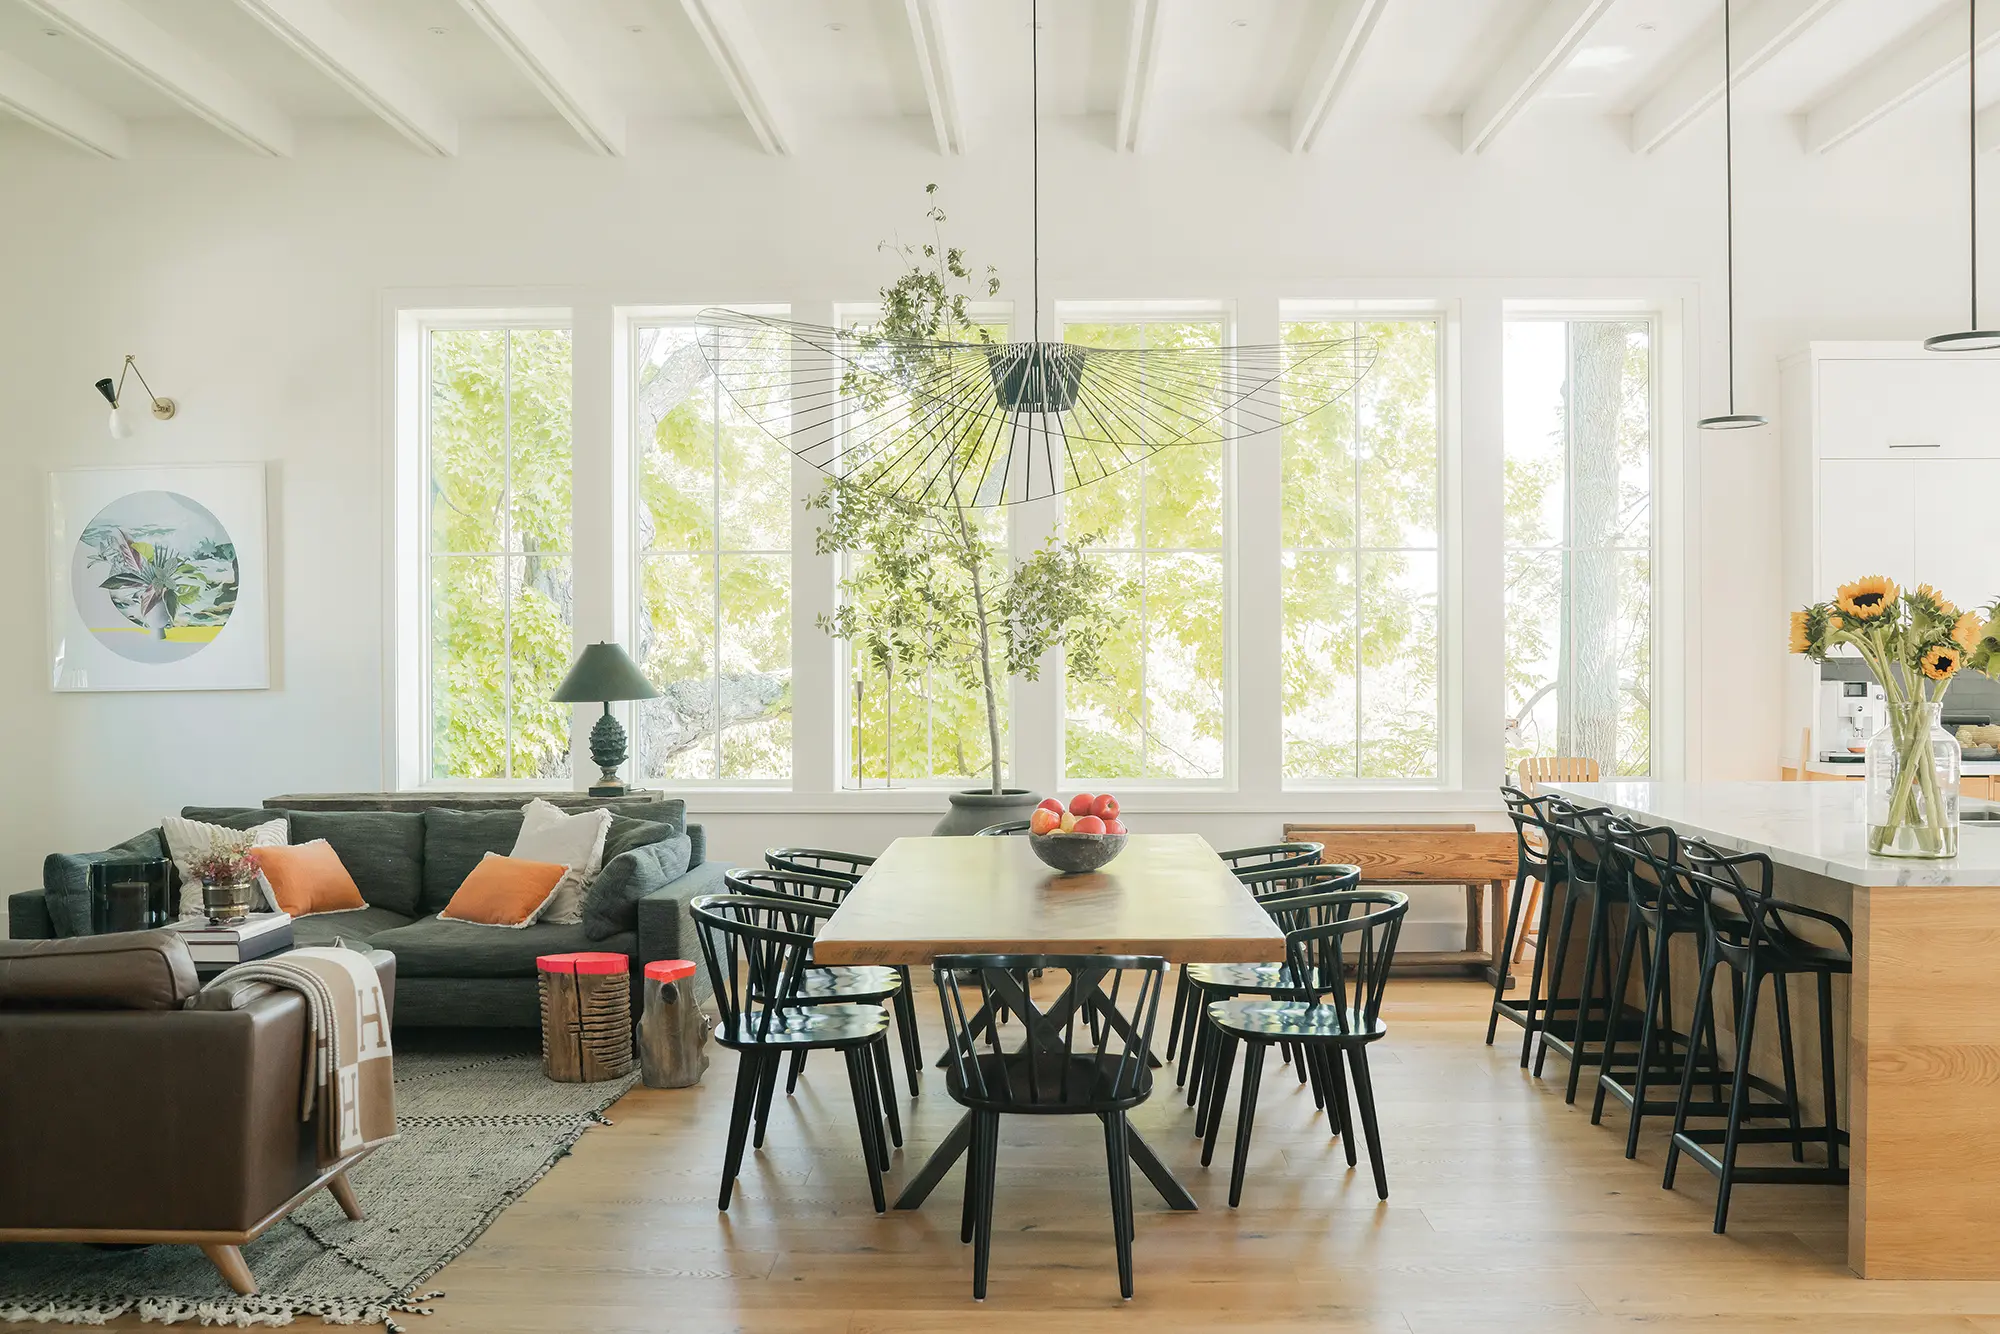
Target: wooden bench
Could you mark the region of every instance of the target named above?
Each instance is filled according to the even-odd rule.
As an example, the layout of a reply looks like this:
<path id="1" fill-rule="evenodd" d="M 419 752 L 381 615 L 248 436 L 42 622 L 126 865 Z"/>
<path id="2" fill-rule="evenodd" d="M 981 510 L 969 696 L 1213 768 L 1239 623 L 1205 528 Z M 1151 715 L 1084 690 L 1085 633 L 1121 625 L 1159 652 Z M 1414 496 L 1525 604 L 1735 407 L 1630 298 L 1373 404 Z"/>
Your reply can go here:
<path id="1" fill-rule="evenodd" d="M 1516 838 L 1512 832 L 1481 832 L 1466 824 L 1394 825 L 1345 825 L 1289 823 L 1284 826 L 1285 841 L 1306 840 L 1324 845 L 1324 861 L 1360 866 L 1362 883 L 1399 887 L 1415 885 L 1464 886 L 1466 893 L 1466 936 L 1463 950 L 1397 952 L 1397 969 L 1463 969 L 1494 982 L 1508 963 L 1500 957 L 1504 946 L 1507 892 L 1516 870 Z M 1486 938 L 1482 943 L 1482 917 L 1487 917 Z"/>

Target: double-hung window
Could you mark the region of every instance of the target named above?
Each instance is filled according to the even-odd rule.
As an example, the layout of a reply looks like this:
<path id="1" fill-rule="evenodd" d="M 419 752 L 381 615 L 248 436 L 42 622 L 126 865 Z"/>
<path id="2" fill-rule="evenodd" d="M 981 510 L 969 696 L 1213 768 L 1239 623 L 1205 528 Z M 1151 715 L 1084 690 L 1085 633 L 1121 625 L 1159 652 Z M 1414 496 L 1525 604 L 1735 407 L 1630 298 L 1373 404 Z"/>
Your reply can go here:
<path id="1" fill-rule="evenodd" d="M 550 701 L 572 657 L 571 336 L 567 328 L 430 326 L 422 330 L 424 529 L 427 691 L 422 772 L 430 780 L 566 780 L 570 773 L 570 707 Z"/>
<path id="2" fill-rule="evenodd" d="M 1652 770 L 1654 716 L 1652 659 L 1655 594 L 1653 474 L 1656 448 L 1654 326 L 1648 318 L 1520 318 L 1506 321 L 1504 347 L 1506 610 L 1506 678 L 1510 759 L 1547 754 L 1597 759 L 1604 774 L 1647 776 Z"/>

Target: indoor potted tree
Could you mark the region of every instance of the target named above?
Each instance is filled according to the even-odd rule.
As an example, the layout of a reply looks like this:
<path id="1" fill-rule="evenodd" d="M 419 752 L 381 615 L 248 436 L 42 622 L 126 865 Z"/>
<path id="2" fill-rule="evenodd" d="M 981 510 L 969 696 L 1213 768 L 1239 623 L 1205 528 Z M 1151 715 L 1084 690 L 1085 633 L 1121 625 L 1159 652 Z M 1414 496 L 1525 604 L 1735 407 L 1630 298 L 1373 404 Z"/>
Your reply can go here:
<path id="1" fill-rule="evenodd" d="M 1004 787 L 998 694 L 1012 676 L 1035 680 L 1044 654 L 1062 647 L 1068 676 L 1086 680 L 1102 675 L 1106 634 L 1118 623 L 1116 582 L 1107 566 L 1087 554 L 1095 535 L 1056 537 L 1025 560 L 1014 562 L 956 506 L 924 506 L 870 490 L 865 479 L 833 478 L 805 504 L 823 516 L 814 541 L 817 552 L 858 557 L 841 584 L 841 607 L 818 621 L 822 630 L 855 646 L 886 676 L 943 670 L 981 694 L 987 731 L 990 780 L 984 788 L 950 794 L 952 808 L 934 832 L 956 835 L 1027 816 L 1040 798 L 1026 789 Z M 883 313 L 868 335 L 889 350 L 917 341 L 992 340 L 989 332 L 974 323 L 970 305 L 976 290 L 990 297 L 1000 289 L 992 268 L 976 280 L 957 247 L 945 247 L 937 230 L 946 219 L 928 185 L 933 240 L 916 246 L 885 246 L 909 265 L 882 293 Z M 844 393 L 872 399 L 896 393 L 893 356 L 884 372 L 852 372 L 843 382 Z"/>

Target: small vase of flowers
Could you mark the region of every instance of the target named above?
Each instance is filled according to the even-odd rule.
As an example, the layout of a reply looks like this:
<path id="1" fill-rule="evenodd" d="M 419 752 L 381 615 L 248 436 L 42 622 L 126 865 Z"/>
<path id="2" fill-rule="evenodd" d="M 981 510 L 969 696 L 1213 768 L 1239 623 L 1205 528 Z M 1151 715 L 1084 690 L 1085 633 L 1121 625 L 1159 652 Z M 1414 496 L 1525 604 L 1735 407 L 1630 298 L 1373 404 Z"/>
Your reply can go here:
<path id="1" fill-rule="evenodd" d="M 1960 746 L 1940 724 L 1941 699 L 1949 682 L 1979 648 L 1986 634 L 1986 621 L 1976 613 L 1964 612 L 1927 583 L 1905 592 L 1885 576 L 1872 576 L 1838 587 L 1835 598 L 1792 613 L 1790 650 L 1820 663 L 1836 645 L 1851 645 L 1863 659 L 1886 696 L 1886 723 L 1870 741 L 1865 755 L 1867 848 L 1873 855 L 1918 858 L 1949 858 L 1957 855 Z"/>
<path id="2" fill-rule="evenodd" d="M 246 843 L 239 846 L 219 845 L 193 860 L 190 868 L 201 881 L 203 907 L 212 923 L 235 923 L 246 919 L 255 904 L 259 867 L 256 852 Z"/>

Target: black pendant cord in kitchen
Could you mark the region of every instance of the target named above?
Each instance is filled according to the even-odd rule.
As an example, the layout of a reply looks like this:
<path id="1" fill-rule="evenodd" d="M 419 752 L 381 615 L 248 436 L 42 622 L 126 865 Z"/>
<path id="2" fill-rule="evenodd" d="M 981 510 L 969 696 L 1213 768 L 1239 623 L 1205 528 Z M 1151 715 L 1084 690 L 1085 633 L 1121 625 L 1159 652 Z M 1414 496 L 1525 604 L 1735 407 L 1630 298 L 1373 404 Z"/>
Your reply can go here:
<path id="1" fill-rule="evenodd" d="M 1978 184 L 1977 21 L 1977 0 L 1967 0 L 1968 20 L 1968 145 L 1970 325 L 1966 330 L 1933 336 L 1924 341 L 1926 350 L 1941 352 L 1989 351 L 2000 349 L 2000 330 L 1980 329 L 1978 278 Z"/>
<path id="2" fill-rule="evenodd" d="M 1762 415 L 1737 413 L 1735 392 L 1733 194 L 1733 66 L 1731 0 L 1724 0 L 1725 130 L 1725 223 L 1728 410 L 1726 414 L 1699 419 L 1696 426 L 1705 430 L 1724 430 L 1745 429 L 1767 424 L 1767 418 Z"/>

